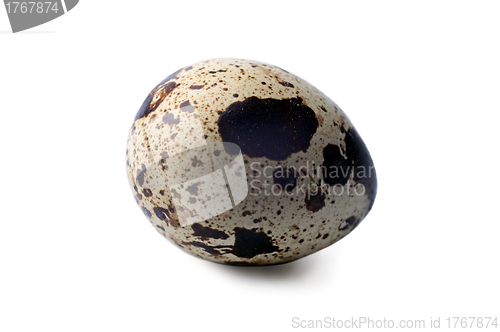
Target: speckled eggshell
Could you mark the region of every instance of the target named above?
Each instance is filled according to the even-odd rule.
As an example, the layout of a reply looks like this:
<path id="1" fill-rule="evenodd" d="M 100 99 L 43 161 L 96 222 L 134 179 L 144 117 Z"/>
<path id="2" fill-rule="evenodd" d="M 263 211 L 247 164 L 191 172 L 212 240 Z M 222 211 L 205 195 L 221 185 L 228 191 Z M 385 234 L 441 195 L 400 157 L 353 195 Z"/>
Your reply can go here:
<path id="1" fill-rule="evenodd" d="M 372 160 L 366 146 L 345 114 L 333 101 L 306 81 L 278 67 L 261 62 L 236 59 L 213 59 L 185 67 L 170 75 L 151 91 L 139 110 L 129 133 L 126 156 L 126 166 L 129 183 L 142 211 L 159 232 L 185 250 L 199 257 L 215 262 L 237 265 L 264 265 L 286 263 L 313 253 L 335 243 L 355 229 L 371 209 L 375 199 L 377 182 Z M 239 204 L 215 216 L 190 224 L 181 222 L 183 209 L 174 203 L 175 198 L 201 202 L 207 208 L 221 204 L 219 199 L 206 195 L 201 198 L 196 191 L 190 191 L 190 196 L 183 197 L 169 186 L 169 172 L 185 172 L 180 164 L 167 164 L 172 156 L 204 146 L 208 142 L 230 142 L 238 145 L 241 149 L 249 193 Z M 203 163 L 193 158 L 193 168 Z"/>

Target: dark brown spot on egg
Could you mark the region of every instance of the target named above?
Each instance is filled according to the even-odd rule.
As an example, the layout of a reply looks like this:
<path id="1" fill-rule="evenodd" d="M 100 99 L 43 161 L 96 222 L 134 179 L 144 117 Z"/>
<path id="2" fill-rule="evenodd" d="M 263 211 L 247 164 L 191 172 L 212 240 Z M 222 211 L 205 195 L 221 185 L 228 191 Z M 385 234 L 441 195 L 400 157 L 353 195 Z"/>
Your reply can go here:
<path id="1" fill-rule="evenodd" d="M 285 167 L 277 167 L 273 174 L 274 183 L 278 185 L 284 190 L 288 192 L 290 192 L 296 187 L 297 183 L 297 175 L 295 169 L 291 167 L 283 168 Z"/>
<path id="2" fill-rule="evenodd" d="M 193 230 L 193 236 L 195 236 L 205 238 L 221 239 L 225 239 L 229 238 L 229 235 L 222 231 L 203 226 L 200 224 L 196 223 L 192 225 L 191 226 Z"/>
<path id="3" fill-rule="evenodd" d="M 202 183 L 200 182 L 196 182 L 186 188 L 187 191 L 191 194 L 197 196 L 199 191 L 198 186 Z"/>
<path id="4" fill-rule="evenodd" d="M 287 73 L 290 73 L 282 68 L 276 66 L 276 68 L 277 68 Z"/>
<path id="5" fill-rule="evenodd" d="M 354 216 L 352 216 L 348 218 L 343 222 L 339 225 L 339 231 L 342 231 L 346 229 L 350 226 L 354 226 L 353 225 L 357 220 L 358 219 Z"/>
<path id="6" fill-rule="evenodd" d="M 153 89 L 148 96 L 144 101 L 141 107 L 136 115 L 135 120 L 145 117 L 147 117 L 150 113 L 154 112 L 163 101 L 166 97 L 169 94 L 175 89 L 177 85 L 175 82 L 171 82 L 165 83 L 176 76 L 179 71 L 168 77 Z"/>
<path id="7" fill-rule="evenodd" d="M 359 218 L 355 218 L 355 219 L 352 223 L 352 230 L 353 230 L 360 224 L 363 219 Z M 373 201 L 372 204 L 373 206 Z"/>
<path id="8" fill-rule="evenodd" d="M 241 149 L 243 153 L 250 157 L 266 157 L 273 160 L 284 160 L 293 153 L 300 151 L 306 151 L 310 144 L 311 139 L 318 127 L 318 121 L 313 110 L 303 103 L 302 99 L 296 98 L 279 100 L 275 99 L 260 99 L 254 96 L 231 104 L 219 118 L 218 125 L 220 134 L 224 142 L 231 142 L 237 144 Z"/>
<path id="9" fill-rule="evenodd" d="M 235 242 L 230 253 L 242 258 L 251 258 L 257 255 L 262 254 L 271 253 L 276 251 L 280 248 L 278 246 L 274 245 L 272 240 L 269 236 L 262 232 L 257 229 L 252 229 L 250 230 L 243 228 L 238 227 L 234 229 L 235 233 Z"/>
<path id="10" fill-rule="evenodd" d="M 162 151 L 160 154 L 160 155 L 162 158 L 162 160 L 167 160 L 165 159 L 169 158 L 168 152 L 166 151 Z"/>
<path id="11" fill-rule="evenodd" d="M 149 218 L 151 218 L 152 214 L 151 213 L 147 208 L 143 206 L 142 209 L 143 213 Z"/>
<path id="12" fill-rule="evenodd" d="M 350 161 L 343 156 L 340 149 L 338 145 L 329 144 L 323 149 L 323 153 L 324 161 L 322 166 L 324 180 L 329 186 L 342 185 L 342 186 L 346 184 L 350 176 L 351 170 L 352 169 Z"/>
<path id="13" fill-rule="evenodd" d="M 193 167 L 202 166 L 203 164 L 203 163 L 200 159 L 199 161 L 196 155 L 195 157 L 191 159 L 191 162 Z"/>
<path id="14" fill-rule="evenodd" d="M 164 122 L 170 125 L 175 125 L 179 123 L 180 121 L 180 116 L 179 116 L 176 118 L 173 117 L 175 116 L 171 113 L 166 113 L 163 117 L 163 122 Z"/>
<path id="15" fill-rule="evenodd" d="M 279 83 L 284 86 L 287 87 L 295 88 L 293 87 L 295 86 L 291 83 L 284 81 L 280 81 Z"/>
<path id="16" fill-rule="evenodd" d="M 195 111 L 196 107 L 192 105 L 191 105 L 189 100 L 186 101 L 180 104 L 180 109 L 185 112 L 191 113 Z"/>
<path id="17" fill-rule="evenodd" d="M 181 227 L 176 211 L 172 205 L 168 205 L 168 209 L 158 208 L 155 213 L 158 212 L 157 217 L 162 220 L 166 220 L 170 225 L 176 228 Z M 161 218 L 166 218 L 164 219 Z"/>
<path id="18" fill-rule="evenodd" d="M 321 190 L 317 190 L 319 191 L 314 193 L 309 192 L 306 196 L 305 201 L 306 205 L 306 209 L 312 212 L 316 212 L 323 208 L 325 205 L 325 197 Z"/>
<path id="19" fill-rule="evenodd" d="M 171 218 L 170 212 L 166 209 L 159 207 L 154 207 L 153 210 L 155 214 L 159 219 L 164 221 Z"/>
<path id="20" fill-rule="evenodd" d="M 221 253 L 214 247 L 208 245 L 204 243 L 196 241 L 191 241 L 193 242 L 182 242 L 182 244 L 187 245 L 193 246 L 201 248 L 208 253 L 212 255 L 217 256 L 221 255 Z"/>
<path id="21" fill-rule="evenodd" d="M 373 204 L 376 195 L 377 187 L 377 183 L 376 174 L 373 162 L 369 152 L 365 144 L 357 132 L 354 128 L 350 128 L 346 133 L 345 139 L 346 149 L 346 153 L 353 166 L 354 176 L 354 180 L 363 185 L 366 193 L 371 202 L 369 209 Z"/>
<path id="22" fill-rule="evenodd" d="M 143 186 L 144 182 L 144 178 L 146 170 L 146 167 L 143 163 L 140 170 L 138 170 L 136 178 L 137 183 L 141 186 Z M 136 190 L 137 192 L 137 189 Z"/>
<path id="23" fill-rule="evenodd" d="M 351 128 L 345 134 L 344 140 L 346 147 L 345 153 L 346 157 L 342 154 L 339 146 L 330 144 L 325 147 L 323 151 L 324 161 L 322 168 L 325 182 L 332 187 L 337 184 L 342 185 L 346 184 L 353 172 L 353 180 L 363 185 L 365 193 L 371 201 L 370 208 L 373 204 L 376 195 L 377 187 L 376 173 L 372 159 L 363 141 L 355 129 Z M 358 192 L 363 192 L 360 188 Z"/>
<path id="24" fill-rule="evenodd" d="M 171 192 L 174 198 L 180 199 L 181 197 L 181 196 L 175 189 L 171 189 Z"/>
<path id="25" fill-rule="evenodd" d="M 201 89 L 205 86 L 203 85 L 192 85 L 191 84 L 190 89 L 197 90 Z"/>
<path id="26" fill-rule="evenodd" d="M 143 189 L 143 193 L 145 197 L 150 197 L 152 196 L 152 192 L 151 190 L 146 188 L 147 189 Z"/>

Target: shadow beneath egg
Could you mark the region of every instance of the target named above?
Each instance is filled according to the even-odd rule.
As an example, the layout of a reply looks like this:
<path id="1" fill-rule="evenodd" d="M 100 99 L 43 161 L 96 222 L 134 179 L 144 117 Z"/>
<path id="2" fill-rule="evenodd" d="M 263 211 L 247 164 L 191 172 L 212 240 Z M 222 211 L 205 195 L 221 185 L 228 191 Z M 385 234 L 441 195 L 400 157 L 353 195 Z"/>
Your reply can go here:
<path id="1" fill-rule="evenodd" d="M 203 267 L 214 272 L 228 277 L 232 280 L 239 280 L 247 283 L 266 283 L 275 285 L 306 284 L 309 286 L 320 287 L 325 280 L 330 280 L 333 276 L 335 251 L 331 247 L 328 251 L 322 250 L 288 263 L 275 265 L 253 266 L 246 266 L 228 265 L 203 259 L 181 248 L 172 241 L 163 237 L 168 243 L 184 254 L 187 254 L 193 258 L 193 263 L 203 265 Z"/>
<path id="2" fill-rule="evenodd" d="M 319 265 L 322 263 L 313 255 L 312 255 L 285 264 L 262 266 L 237 266 L 217 264 L 212 267 L 222 273 L 234 278 L 247 280 L 250 281 L 298 281 L 309 278 L 318 273 Z"/>

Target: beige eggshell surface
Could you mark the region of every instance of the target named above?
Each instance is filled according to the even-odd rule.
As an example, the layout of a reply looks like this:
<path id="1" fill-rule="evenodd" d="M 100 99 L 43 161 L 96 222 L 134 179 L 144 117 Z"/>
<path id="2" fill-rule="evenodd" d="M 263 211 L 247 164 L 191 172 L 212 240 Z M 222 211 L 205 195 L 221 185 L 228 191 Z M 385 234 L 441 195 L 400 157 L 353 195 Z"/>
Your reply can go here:
<path id="1" fill-rule="evenodd" d="M 199 257 L 221 263 L 237 265 L 266 265 L 290 262 L 320 250 L 336 242 L 351 232 L 369 212 L 375 199 L 377 183 L 373 162 L 364 143 L 343 111 L 330 99 L 306 81 L 278 67 L 261 62 L 236 59 L 213 59 L 182 68 L 168 77 L 152 90 L 142 105 L 129 132 L 126 155 L 126 167 L 129 182 L 137 202 L 146 216 L 159 232 L 185 250 Z"/>

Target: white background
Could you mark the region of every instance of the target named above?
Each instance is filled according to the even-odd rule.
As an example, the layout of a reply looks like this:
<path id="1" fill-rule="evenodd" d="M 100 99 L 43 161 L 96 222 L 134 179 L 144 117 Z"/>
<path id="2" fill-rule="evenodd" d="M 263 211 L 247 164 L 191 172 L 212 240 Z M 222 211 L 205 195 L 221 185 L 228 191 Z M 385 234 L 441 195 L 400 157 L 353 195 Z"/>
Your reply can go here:
<path id="1" fill-rule="evenodd" d="M 5 10 L 0 7 L 0 125 L 2 182 L 0 220 L 0 331 L 283 331 L 294 330 L 292 318 L 320 320 L 326 317 L 385 319 L 424 319 L 428 330 L 430 318 L 441 317 L 442 329 L 448 316 L 500 316 L 499 259 L 500 246 L 498 129 L 500 106 L 500 3 L 496 1 L 254 1 L 250 2 L 182 1 L 82 1 L 71 12 L 49 23 L 18 34 L 12 35 Z M 180 251 L 156 232 L 139 210 L 129 189 L 125 172 L 125 143 L 137 109 L 152 88 L 173 71 L 199 61 L 218 57 L 234 57 L 263 61 L 280 66 L 312 83 L 338 103 L 354 123 L 370 150 L 378 171 L 379 191 L 373 210 L 354 232 L 334 246 L 288 265 L 259 268 L 231 267 L 207 262 Z"/>

